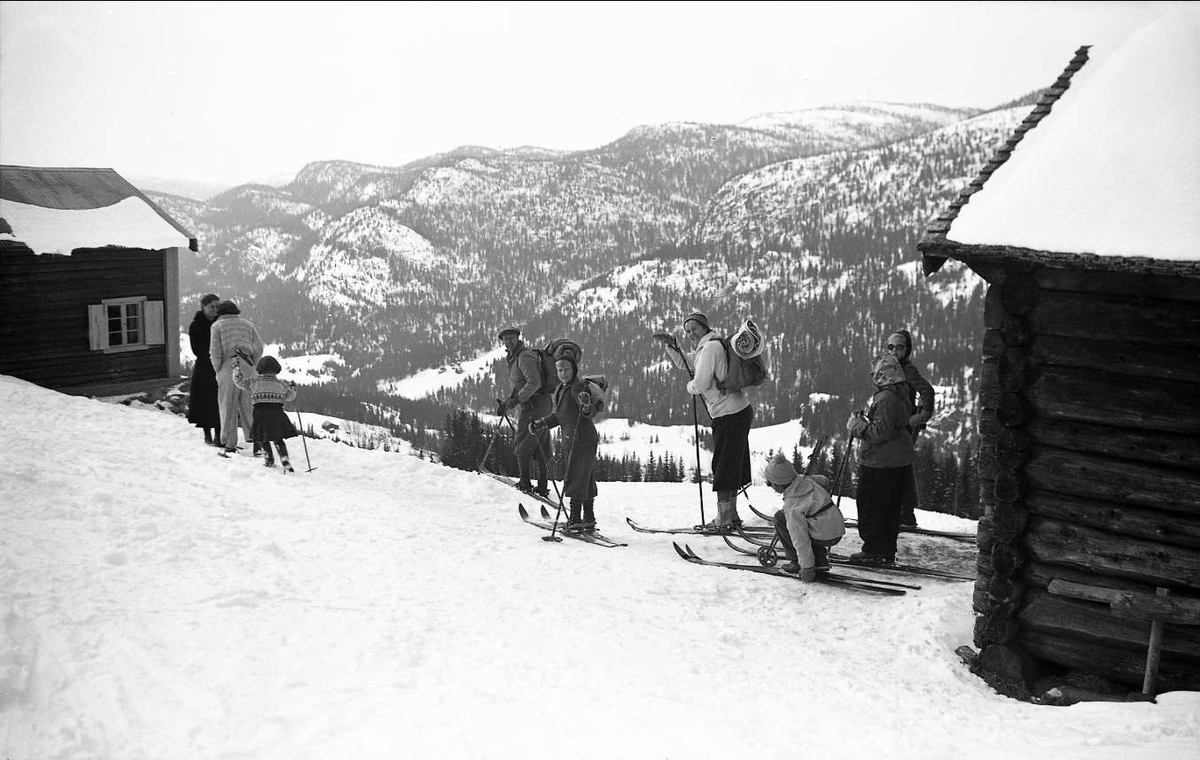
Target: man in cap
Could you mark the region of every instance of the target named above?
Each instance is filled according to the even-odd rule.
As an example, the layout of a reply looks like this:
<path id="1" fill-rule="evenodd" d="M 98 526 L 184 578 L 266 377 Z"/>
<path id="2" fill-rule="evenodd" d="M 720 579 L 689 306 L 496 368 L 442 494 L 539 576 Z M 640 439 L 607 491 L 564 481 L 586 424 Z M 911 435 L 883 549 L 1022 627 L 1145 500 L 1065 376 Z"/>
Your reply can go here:
<path id="1" fill-rule="evenodd" d="M 546 458 L 550 455 L 550 438 L 548 429 L 541 427 L 536 434 L 529 432 L 529 423 L 550 414 L 552 405 L 548 390 L 548 385 L 542 375 L 542 362 L 536 351 L 523 343 L 517 327 L 506 327 L 499 332 L 498 337 L 505 347 L 511 390 L 507 400 L 498 401 L 497 416 L 505 416 L 510 409 L 518 408 L 514 439 L 514 454 L 517 460 L 519 473 L 518 490 L 548 498 L 549 494 L 547 475 L 548 467 Z M 537 487 L 533 486 L 530 478 L 532 466 L 536 462 L 538 471 Z"/>
<path id="2" fill-rule="evenodd" d="M 722 391 L 716 383 L 725 378 L 728 371 L 727 357 L 717 332 L 711 329 L 708 319 L 703 313 L 693 312 L 683 320 L 684 331 L 696 347 L 692 360 L 693 375 L 687 386 L 688 393 L 702 397 L 711 419 L 714 447 L 712 461 L 713 490 L 717 492 L 718 515 L 707 527 L 719 530 L 732 530 L 742 524 L 737 510 L 737 497 L 740 490 L 751 482 L 751 467 L 748 437 L 753 419 L 753 408 L 743 391 Z"/>

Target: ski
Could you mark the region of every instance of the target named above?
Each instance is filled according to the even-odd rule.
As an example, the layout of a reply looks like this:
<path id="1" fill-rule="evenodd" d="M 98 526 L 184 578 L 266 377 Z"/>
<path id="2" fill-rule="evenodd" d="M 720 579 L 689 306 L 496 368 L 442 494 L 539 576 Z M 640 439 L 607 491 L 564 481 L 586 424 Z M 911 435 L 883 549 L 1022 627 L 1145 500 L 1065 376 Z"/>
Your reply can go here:
<path id="1" fill-rule="evenodd" d="M 962 532 L 940 531 L 915 527 L 900 527 L 900 534 L 906 533 L 918 535 L 924 535 L 932 537 L 938 537 L 967 542 L 975 542 L 976 535 Z M 847 528 L 857 528 L 858 524 L 857 520 L 853 518 L 848 518 L 844 521 Z M 755 514 L 766 519 L 771 519 L 764 515 L 757 510 L 751 507 Z M 758 543 L 753 540 L 752 543 Z"/>
<path id="2" fill-rule="evenodd" d="M 831 563 L 872 570 L 878 570 L 886 572 L 899 572 L 949 580 L 968 581 L 976 581 L 975 576 L 916 565 L 901 563 L 893 563 L 882 565 L 873 565 L 856 563 L 848 557 L 841 555 L 835 555 L 831 553 L 829 557 Z"/>
<path id="3" fill-rule="evenodd" d="M 892 574 L 916 575 L 945 580 L 952 580 L 973 581 L 976 577 L 967 575 L 925 567 L 906 564 L 874 565 L 863 565 L 854 563 L 847 557 L 830 553 L 828 556 L 831 563 L 860 569 Z M 761 564 L 763 556 L 772 548 L 767 545 L 758 546 L 757 550 L 736 545 L 728 536 L 723 536 L 724 541 L 730 548 L 742 554 L 758 558 Z M 784 555 L 780 548 L 773 551 L 776 561 Z"/>
<path id="4" fill-rule="evenodd" d="M 826 573 L 817 575 L 816 582 L 870 593 L 895 596 L 905 595 L 908 589 L 919 589 L 919 586 Z M 795 580 L 799 581 L 799 576 L 786 573 L 776 567 L 704 560 L 686 545 L 686 550 L 673 541 L 673 546 L 680 557 L 690 563 L 752 572 Z"/>
<path id="5" fill-rule="evenodd" d="M 509 486 L 531 499 L 536 500 L 551 507 L 557 508 L 558 504 L 553 500 L 535 493 L 522 491 L 516 487 L 518 481 L 511 477 L 494 473 L 481 467 L 478 472 L 499 482 Z"/>
<path id="6" fill-rule="evenodd" d="M 640 525 L 627 516 L 626 521 L 633 530 L 644 533 L 687 534 L 700 535 L 733 535 L 743 531 L 761 532 L 765 535 L 774 535 L 774 529 L 765 527 L 748 527 L 711 528 L 701 525 L 683 528 L 649 528 Z"/>
<path id="7" fill-rule="evenodd" d="M 519 514 L 525 522 L 551 532 L 558 536 L 575 539 L 587 543 L 608 548 L 627 546 L 627 544 L 613 540 L 598 534 L 574 533 L 567 533 L 560 530 L 556 532 L 552 524 L 539 521 L 530 516 L 523 504 L 518 504 Z"/>
<path id="8" fill-rule="evenodd" d="M 967 542 L 976 542 L 976 534 L 963 532 L 933 530 L 919 527 L 907 527 L 901 526 L 900 532 L 934 537 L 938 537 Z M 853 518 L 846 518 L 845 523 L 846 527 L 858 527 L 858 521 Z"/>
<path id="9" fill-rule="evenodd" d="M 615 545 L 625 546 L 626 544 L 617 541 L 594 531 L 592 533 L 586 534 L 609 542 Z M 544 505 L 540 507 L 541 516 L 553 526 L 555 518 L 547 509 Z M 565 523 L 560 522 L 558 530 L 561 532 Z"/>

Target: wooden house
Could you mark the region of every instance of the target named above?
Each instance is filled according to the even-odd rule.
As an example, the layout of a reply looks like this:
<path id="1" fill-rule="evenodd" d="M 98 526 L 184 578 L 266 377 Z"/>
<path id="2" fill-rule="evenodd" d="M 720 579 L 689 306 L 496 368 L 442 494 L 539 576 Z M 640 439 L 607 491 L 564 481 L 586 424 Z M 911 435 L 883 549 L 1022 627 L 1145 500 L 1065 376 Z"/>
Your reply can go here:
<path id="1" fill-rule="evenodd" d="M 1082 47 L 1023 123 L 955 202 L 928 229 L 918 246 L 928 275 L 950 258 L 963 262 L 987 281 L 979 397 L 979 470 L 984 517 L 980 520 L 975 639 L 984 669 L 1030 686 L 1040 675 L 1068 671 L 1098 675 L 1118 683 L 1158 690 L 1200 689 L 1200 27 L 1166 20 L 1141 30 L 1113 51 Z"/>
<path id="2" fill-rule="evenodd" d="M 181 249 L 197 250 L 197 240 L 124 178 L 111 169 L 0 166 L 0 372 L 65 392 L 97 394 L 130 391 L 180 379 L 178 266 Z"/>

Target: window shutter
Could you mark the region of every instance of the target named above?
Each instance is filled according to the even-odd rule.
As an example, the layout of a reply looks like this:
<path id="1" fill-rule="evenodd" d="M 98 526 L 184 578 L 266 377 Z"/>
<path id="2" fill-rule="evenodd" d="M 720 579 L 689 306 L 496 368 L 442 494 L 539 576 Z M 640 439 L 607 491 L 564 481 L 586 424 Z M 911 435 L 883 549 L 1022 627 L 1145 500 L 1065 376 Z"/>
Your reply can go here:
<path id="1" fill-rule="evenodd" d="M 147 345 L 161 345 L 165 343 L 163 301 L 146 301 L 145 306 L 146 340 Z"/>
<path id="2" fill-rule="evenodd" d="M 90 350 L 102 350 L 106 348 L 107 339 L 107 333 L 105 315 L 105 307 L 101 304 L 90 304 L 88 308 L 89 338 Z"/>

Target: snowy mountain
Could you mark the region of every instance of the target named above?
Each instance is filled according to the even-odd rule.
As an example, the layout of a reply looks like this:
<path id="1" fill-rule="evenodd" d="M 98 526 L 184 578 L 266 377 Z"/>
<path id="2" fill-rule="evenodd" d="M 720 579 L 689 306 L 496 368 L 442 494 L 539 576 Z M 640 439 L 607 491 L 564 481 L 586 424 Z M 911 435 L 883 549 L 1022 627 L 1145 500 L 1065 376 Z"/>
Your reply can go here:
<path id="1" fill-rule="evenodd" d="M 755 392 L 759 425 L 802 419 L 809 433 L 836 432 L 865 389 L 865 363 L 891 328 L 910 325 L 917 337 L 917 359 L 935 384 L 945 389 L 947 435 L 955 439 L 969 428 L 981 288 L 972 274 L 950 268 L 929 282 L 920 278 L 915 243 L 926 222 L 963 186 L 1028 109 L 1028 103 L 987 114 L 922 105 L 869 103 L 756 117 L 736 126 L 677 123 L 644 126 L 598 149 L 571 153 L 465 146 L 397 168 L 332 161 L 309 164 L 284 188 L 244 185 L 199 204 L 166 197 L 163 204 L 201 238 L 201 253 L 180 264 L 183 293 L 231 296 L 287 354 L 338 354 L 346 363 L 332 392 L 370 404 L 401 403 L 390 394 L 416 373 L 472 362 L 494 350 L 498 326 L 520 324 L 531 340 L 570 334 L 586 345 L 588 366 L 620 380 L 613 414 L 659 424 L 691 423 L 687 394 L 663 392 L 673 386 L 648 335 L 655 329 L 677 330 L 681 315 L 699 307 L 727 330 L 751 315 L 771 338 L 774 380 Z M 507 383 L 486 372 L 447 386 L 434 397 L 404 402 L 413 423 L 435 428 L 453 406 L 489 410 Z"/>
<path id="2" fill-rule="evenodd" d="M 671 536 L 634 533 L 623 519 L 668 526 L 697 520 L 696 488 L 688 483 L 602 483 L 596 511 L 604 530 L 629 545 L 605 550 L 576 542 L 550 543 L 515 514 L 519 494 L 487 478 L 396 453 L 310 439 L 311 473 L 298 443 L 292 445 L 297 472 L 286 476 L 245 454 L 222 460 L 183 418 L 157 409 L 68 396 L 0 375 L 0 406 L 12 440 L 0 465 L 0 755 L 14 760 L 60 757 L 188 760 L 219 757 L 314 759 L 694 758 L 818 756 L 1004 760 L 1033 755 L 1072 760 L 1182 760 L 1200 753 L 1200 694 L 1162 693 L 1155 702 L 1093 702 L 1064 707 L 1036 706 L 1000 696 L 969 671 L 953 650 L 972 636 L 971 583 L 920 579 L 903 597 L 877 598 L 835 587 L 684 563 L 674 552 Z M 901 557 L 973 568 L 972 547 L 910 536 L 901 545 Z M 742 562 L 720 539 L 688 536 L 688 544 L 702 556 Z M 952 529 L 970 528 L 971 521 L 923 512 L 922 522 Z M 769 510 L 779 497 L 757 485 L 750 500 Z M 852 552 L 859 542 L 851 529 L 837 551 Z"/>

